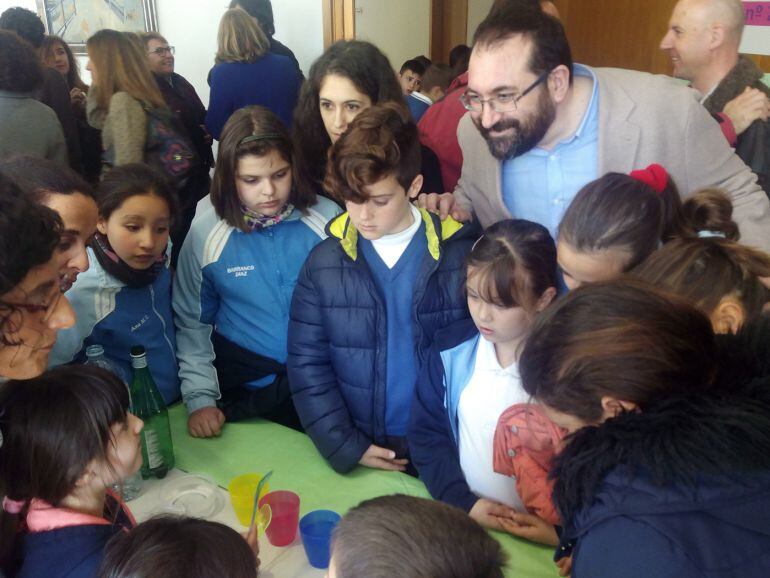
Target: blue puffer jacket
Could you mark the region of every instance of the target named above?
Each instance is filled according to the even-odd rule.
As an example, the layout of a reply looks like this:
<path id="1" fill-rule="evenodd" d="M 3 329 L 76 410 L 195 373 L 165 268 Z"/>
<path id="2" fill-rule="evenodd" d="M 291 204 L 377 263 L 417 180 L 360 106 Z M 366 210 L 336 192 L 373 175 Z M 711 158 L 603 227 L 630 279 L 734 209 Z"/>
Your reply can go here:
<path id="1" fill-rule="evenodd" d="M 385 306 L 366 261 L 359 255 L 356 230 L 345 213 L 330 222 L 326 229 L 330 236 L 311 252 L 300 274 L 292 300 L 288 338 L 288 370 L 295 406 L 305 429 L 321 453 L 339 473 L 354 468 L 370 444 L 384 445 L 385 441 L 385 418 L 387 323 Z M 403 298 L 412 299 L 416 358 L 419 365 L 424 361 L 436 331 L 456 321 L 469 317 L 463 288 L 465 277 L 465 258 L 479 233 L 474 225 L 463 225 L 451 219 L 441 222 L 437 216 L 421 210 L 429 251 L 416 278 L 414 294 Z"/>

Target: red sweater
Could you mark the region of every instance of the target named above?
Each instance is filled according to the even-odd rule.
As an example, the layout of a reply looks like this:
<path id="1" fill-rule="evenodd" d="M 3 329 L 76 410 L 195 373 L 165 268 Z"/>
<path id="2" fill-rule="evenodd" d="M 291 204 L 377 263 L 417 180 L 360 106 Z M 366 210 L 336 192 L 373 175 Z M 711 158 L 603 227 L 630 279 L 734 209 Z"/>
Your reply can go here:
<path id="1" fill-rule="evenodd" d="M 439 160 L 443 184 L 448 191 L 453 191 L 460 177 L 463 160 L 462 153 L 457 140 L 457 130 L 460 119 L 464 116 L 467 111 L 460 101 L 460 96 L 466 91 L 469 73 L 465 72 L 454 80 L 450 86 L 445 97 L 429 107 L 418 124 L 421 143 L 430 148 L 435 152 Z"/>

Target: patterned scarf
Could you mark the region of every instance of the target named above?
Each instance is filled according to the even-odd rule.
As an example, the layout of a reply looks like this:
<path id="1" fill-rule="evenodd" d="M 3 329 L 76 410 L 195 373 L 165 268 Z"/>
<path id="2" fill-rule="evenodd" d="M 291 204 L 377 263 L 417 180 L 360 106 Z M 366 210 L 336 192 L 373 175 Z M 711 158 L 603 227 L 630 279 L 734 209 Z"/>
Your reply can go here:
<path id="1" fill-rule="evenodd" d="M 106 272 L 125 284 L 130 288 L 140 288 L 152 284 L 165 267 L 167 257 L 165 251 L 156 262 L 146 269 L 142 270 L 132 268 L 115 253 L 111 246 L 107 237 L 97 232 L 91 245 L 98 262 L 104 268 Z"/>
<path id="2" fill-rule="evenodd" d="M 264 229 L 277 224 L 283 221 L 293 212 L 294 208 L 293 204 L 288 203 L 277 213 L 270 216 L 265 216 L 252 210 L 245 206 L 241 205 L 244 221 L 251 231 Z"/>

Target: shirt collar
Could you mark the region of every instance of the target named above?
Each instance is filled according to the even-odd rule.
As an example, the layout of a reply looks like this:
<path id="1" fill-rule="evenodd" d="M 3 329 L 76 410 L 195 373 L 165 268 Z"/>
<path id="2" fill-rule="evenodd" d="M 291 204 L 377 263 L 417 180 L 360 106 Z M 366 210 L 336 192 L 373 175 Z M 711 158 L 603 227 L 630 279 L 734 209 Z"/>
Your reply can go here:
<path id="1" fill-rule="evenodd" d="M 598 81 L 594 72 L 588 66 L 576 63 L 573 66 L 573 72 L 574 76 L 582 76 L 591 78 L 593 83 L 592 93 L 587 107 L 580 124 L 574 134 L 562 143 L 568 143 L 577 138 L 581 137 L 586 129 L 587 124 L 594 115 L 596 105 L 598 101 L 597 97 L 598 91 Z"/>
<path id="2" fill-rule="evenodd" d="M 518 364 L 514 363 L 505 368 L 501 366 L 497 358 L 494 344 L 485 339 L 480 337 L 476 362 L 476 368 L 493 373 L 492 374 L 509 377 L 514 377 L 518 376 Z"/>
<path id="3" fill-rule="evenodd" d="M 704 104 L 707 99 L 713 94 L 719 85 L 719 83 L 715 85 L 710 89 L 710 90 L 701 96 L 700 100 L 700 104 Z"/>
<path id="4" fill-rule="evenodd" d="M 95 525 L 111 525 L 110 521 L 102 517 L 92 515 L 65 508 L 56 507 L 41 499 L 31 499 L 26 519 L 26 529 L 30 532 L 41 532 L 76 526 Z M 108 499 L 114 502 L 126 515 L 131 524 L 135 526 L 135 520 L 125 504 L 112 492 L 108 491 Z"/>
<path id="5" fill-rule="evenodd" d="M 400 232 L 388 235 L 385 235 L 372 242 L 375 246 L 395 246 L 410 241 L 418 231 L 422 222 L 422 218 L 418 209 L 410 203 L 409 207 L 414 220 L 412 224 L 404 230 Z"/>

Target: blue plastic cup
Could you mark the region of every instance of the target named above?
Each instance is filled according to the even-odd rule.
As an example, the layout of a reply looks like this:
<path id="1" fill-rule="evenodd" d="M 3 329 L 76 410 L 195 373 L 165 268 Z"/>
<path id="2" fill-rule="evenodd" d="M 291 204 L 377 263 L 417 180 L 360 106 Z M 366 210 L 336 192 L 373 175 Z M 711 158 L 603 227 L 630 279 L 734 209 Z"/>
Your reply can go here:
<path id="1" fill-rule="evenodd" d="M 328 510 L 315 510 L 302 517 L 299 523 L 299 529 L 305 551 L 311 566 L 318 569 L 324 569 L 328 568 L 330 557 L 330 541 L 333 530 L 341 518 L 338 513 Z"/>

